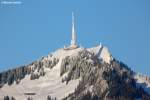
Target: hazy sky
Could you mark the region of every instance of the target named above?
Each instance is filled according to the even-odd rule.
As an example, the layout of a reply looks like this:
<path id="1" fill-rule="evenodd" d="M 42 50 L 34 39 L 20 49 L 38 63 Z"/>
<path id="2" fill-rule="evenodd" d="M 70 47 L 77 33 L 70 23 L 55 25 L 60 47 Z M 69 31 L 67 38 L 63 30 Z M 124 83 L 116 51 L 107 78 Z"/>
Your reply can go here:
<path id="1" fill-rule="evenodd" d="M 12 3 L 6 4 L 1 1 L 0 8 L 0 71 L 4 70 L 22 65 L 27 64 L 46 55 L 55 50 L 64 46 L 65 44 L 68 45 L 70 44 L 71 30 L 71 12 L 74 11 L 76 18 L 76 23 L 78 43 L 85 47 L 91 47 L 101 43 L 109 48 L 110 51 L 115 58 L 120 60 L 125 63 L 135 71 L 145 74 L 150 76 L 150 13 L 150 0 L 73 0 L 20 0 L 18 4 Z M 4 1 L 13 1 L 11 0 L 3 0 Z"/>

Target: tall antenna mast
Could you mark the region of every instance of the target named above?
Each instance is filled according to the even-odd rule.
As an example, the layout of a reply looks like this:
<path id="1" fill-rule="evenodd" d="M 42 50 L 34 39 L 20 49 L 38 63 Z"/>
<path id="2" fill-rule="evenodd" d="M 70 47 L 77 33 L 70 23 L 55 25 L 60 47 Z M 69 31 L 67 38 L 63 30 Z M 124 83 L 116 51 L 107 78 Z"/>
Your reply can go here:
<path id="1" fill-rule="evenodd" d="M 74 45 L 76 45 L 76 35 L 75 26 L 75 22 L 74 13 L 72 11 L 72 36 L 71 43 L 72 47 Z"/>

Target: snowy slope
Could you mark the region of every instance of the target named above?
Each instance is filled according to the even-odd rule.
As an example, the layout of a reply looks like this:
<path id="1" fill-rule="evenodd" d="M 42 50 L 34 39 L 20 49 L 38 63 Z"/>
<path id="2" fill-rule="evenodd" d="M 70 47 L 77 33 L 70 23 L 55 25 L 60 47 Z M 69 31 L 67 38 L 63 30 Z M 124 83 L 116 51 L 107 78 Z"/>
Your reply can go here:
<path id="1" fill-rule="evenodd" d="M 0 99 L 4 99 L 2 98 L 7 95 L 13 96 L 18 100 L 22 100 L 24 97 L 24 100 L 28 99 L 26 98 L 28 97 L 23 94 L 26 93 L 36 93 L 36 95 L 32 97 L 34 98 L 32 99 L 39 100 L 46 100 L 47 96 L 50 95 L 53 97 L 57 97 L 58 100 L 61 99 L 66 96 L 70 93 L 74 92 L 75 89 L 79 82 L 79 79 L 70 81 L 66 86 L 66 83 L 61 82 L 63 77 L 64 76 L 60 77 L 60 68 L 62 59 L 67 56 L 75 56 L 77 52 L 81 50 L 81 48 L 79 48 L 75 50 L 66 51 L 62 49 L 57 50 L 57 51 L 51 54 L 53 55 L 52 58 L 50 54 L 49 56 L 43 58 L 42 60 L 52 60 L 54 58 L 58 58 L 59 60 L 58 64 L 51 69 L 45 67 L 44 70 L 46 73 L 47 74 L 43 77 L 38 78 L 40 79 L 30 80 L 30 75 L 26 76 L 19 84 L 15 84 L 15 82 L 13 85 L 9 86 L 6 84 L 0 90 Z M 30 66 L 33 67 L 35 66 Z"/>
<path id="2" fill-rule="evenodd" d="M 98 58 L 103 61 L 110 64 L 110 61 L 113 59 L 110 52 L 109 52 L 108 48 L 100 44 L 100 45 L 97 46 L 92 48 L 86 49 L 89 51 L 95 54 L 95 56 L 96 54 Z"/>
<path id="3" fill-rule="evenodd" d="M 73 80 L 66 85 L 66 84 L 61 82 L 62 77 L 60 77 L 60 69 L 61 59 L 58 64 L 53 68 L 51 69 L 45 68 L 46 75 L 44 77 L 40 77 L 39 79 L 34 80 L 30 80 L 29 76 L 26 76 L 20 83 L 16 85 L 16 84 L 10 86 L 6 85 L 0 90 L 0 97 L 2 97 L 7 94 L 12 95 L 18 100 L 26 100 L 27 98 L 28 97 L 23 94 L 25 93 L 36 93 L 36 95 L 32 97 L 35 100 L 46 100 L 47 96 L 50 95 L 53 97 L 57 97 L 58 100 L 66 96 L 70 93 L 74 92 L 75 87 L 78 85 L 79 79 L 75 80 Z"/>
<path id="4" fill-rule="evenodd" d="M 47 96 L 49 95 L 52 97 L 56 97 L 58 100 L 63 98 L 67 96 L 71 93 L 74 92 L 75 89 L 79 83 L 80 78 L 75 80 L 71 80 L 66 86 L 66 83 L 62 83 L 62 79 L 67 73 L 62 76 L 60 76 L 60 70 L 62 59 L 63 59 L 68 56 L 72 56 L 71 57 L 78 55 L 79 52 L 85 49 L 83 48 L 79 48 L 71 50 L 65 50 L 62 48 L 63 49 L 59 49 L 47 56 L 42 58 L 43 63 L 44 62 L 52 60 L 55 58 L 59 59 L 59 61 L 56 66 L 55 66 L 51 69 L 47 68 L 43 65 L 45 73 L 46 73 L 44 77 L 40 77 L 39 79 L 31 80 L 30 79 L 30 75 L 26 75 L 24 79 L 23 78 L 19 84 L 17 84 L 15 83 L 10 86 L 6 84 L 1 88 L 0 89 L 0 99 L 4 99 L 2 98 L 7 95 L 12 96 L 13 96 L 18 100 L 26 100 L 28 96 L 24 94 L 27 93 L 35 93 L 35 95 L 31 97 L 35 100 L 46 100 Z M 106 48 L 105 47 L 101 50 L 102 47 L 94 47 L 86 50 L 90 50 L 88 51 L 92 53 L 94 52 L 100 59 L 102 59 L 108 63 L 109 63 L 110 59 L 110 54 Z M 33 65 L 30 66 L 33 70 L 35 66 Z M 38 73 L 36 69 L 34 72 L 34 73 Z"/>

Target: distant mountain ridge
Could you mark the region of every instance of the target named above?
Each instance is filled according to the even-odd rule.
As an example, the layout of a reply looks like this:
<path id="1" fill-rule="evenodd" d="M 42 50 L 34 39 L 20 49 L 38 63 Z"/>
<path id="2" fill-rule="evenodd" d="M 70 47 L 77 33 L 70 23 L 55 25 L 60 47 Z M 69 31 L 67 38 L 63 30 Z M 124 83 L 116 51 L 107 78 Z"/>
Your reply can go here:
<path id="1" fill-rule="evenodd" d="M 150 100 L 150 79 L 149 77 L 138 74 L 130 69 L 127 65 L 117 60 L 112 56 L 107 47 L 102 45 L 98 45 L 98 46 L 90 48 L 83 48 L 79 47 L 71 50 L 59 49 L 52 53 L 38 60 L 33 62 L 30 64 L 6 71 L 0 73 L 0 100 L 56 100 L 54 99 L 61 100 L 135 100 L 139 99 L 146 100 Z"/>

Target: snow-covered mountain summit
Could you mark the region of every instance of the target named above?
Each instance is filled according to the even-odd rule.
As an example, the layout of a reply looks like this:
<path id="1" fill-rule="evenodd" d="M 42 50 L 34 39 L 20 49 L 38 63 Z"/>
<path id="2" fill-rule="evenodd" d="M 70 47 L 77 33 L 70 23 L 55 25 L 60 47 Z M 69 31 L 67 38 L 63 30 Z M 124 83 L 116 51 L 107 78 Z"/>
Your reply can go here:
<path id="1" fill-rule="evenodd" d="M 75 25 L 74 15 L 72 12 L 72 33 L 70 46 L 63 48 L 57 50 L 44 57 L 27 65 L 5 71 L 0 73 L 0 100 L 59 100 L 134 100 L 138 99 L 146 100 L 150 100 L 150 78 L 146 76 L 140 75 L 133 71 L 126 65 L 120 61 L 119 61 L 113 57 L 106 46 L 100 45 L 91 48 L 87 48 L 79 47 L 77 43 L 77 38 L 76 34 Z"/>
<path id="2" fill-rule="evenodd" d="M 38 100 L 48 100 L 53 99 L 62 100 L 104 100 L 121 100 L 126 99 L 124 100 L 139 99 L 149 99 L 150 97 L 147 87 L 146 91 L 142 84 L 139 83 L 140 78 L 135 77 L 135 73 L 123 63 L 113 58 L 107 47 L 102 45 L 98 45 L 98 46 L 90 48 L 82 48 L 80 47 L 72 49 L 67 49 L 61 48 L 38 60 L 31 63 L 31 64 L 23 66 L 0 73 L 0 100 L 11 98 L 13 100 L 14 98 L 17 100 L 25 100 L 29 99 Z M 148 80 L 146 83 L 143 78 L 143 82 L 148 85 Z"/>
<path id="3" fill-rule="evenodd" d="M 66 50 L 63 48 L 57 50 L 50 55 L 52 56 L 53 54 L 53 57 L 60 58 L 65 58 L 67 56 L 77 56 L 79 52 L 84 51 L 82 50 L 86 50 L 90 53 L 93 54 L 99 58 L 101 60 L 102 60 L 107 63 L 111 63 L 109 62 L 113 59 L 110 52 L 109 51 L 107 47 L 100 45 L 98 45 L 98 46 L 90 48 L 84 48 L 80 47 L 75 49 L 70 50 Z"/>
<path id="4" fill-rule="evenodd" d="M 77 86 L 79 82 L 79 79 L 75 80 L 72 80 L 67 86 L 66 84 L 61 82 L 63 77 L 68 74 L 66 73 L 65 72 L 64 76 L 60 76 L 61 72 L 60 71 L 63 64 L 63 61 L 68 57 L 76 58 L 78 56 L 85 56 L 80 53 L 84 51 L 88 52 L 90 57 L 92 54 L 96 55 L 100 59 L 105 61 L 109 63 L 111 58 L 110 54 L 107 50 L 106 47 L 100 46 L 88 49 L 82 48 L 78 48 L 71 50 L 66 50 L 63 48 L 59 49 L 52 53 L 47 56 L 43 57 L 39 60 L 32 63 L 28 65 L 24 66 L 4 72 L 3 71 L 0 75 L 1 90 L 0 88 L 1 95 L 0 93 L 1 100 L 4 96 L 8 95 L 13 96 L 17 99 L 19 100 L 20 99 L 27 98 L 25 93 L 36 93 L 36 97 L 35 95 L 34 98 L 39 99 L 39 94 L 40 96 L 41 94 L 40 99 L 46 99 L 49 94 L 49 92 L 52 92 L 52 93 L 50 93 L 52 97 L 57 97 L 58 99 L 62 98 L 66 96 L 70 93 L 72 93 Z M 53 92 L 55 89 L 55 93 L 54 94 Z M 47 90 L 45 89 L 50 88 Z M 40 90 L 40 91 L 37 90 L 41 89 Z M 107 56 L 102 56 L 105 55 Z M 108 60 L 109 57 L 109 62 Z"/>

